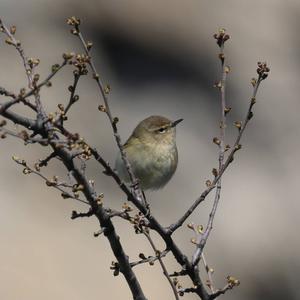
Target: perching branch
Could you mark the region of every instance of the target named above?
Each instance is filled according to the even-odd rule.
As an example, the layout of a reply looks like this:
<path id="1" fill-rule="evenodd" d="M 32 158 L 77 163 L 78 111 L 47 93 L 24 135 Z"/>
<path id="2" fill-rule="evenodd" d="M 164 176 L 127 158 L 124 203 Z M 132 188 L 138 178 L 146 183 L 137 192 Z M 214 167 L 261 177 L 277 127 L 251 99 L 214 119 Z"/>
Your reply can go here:
<path id="1" fill-rule="evenodd" d="M 167 249 L 171 251 L 174 256 L 176 260 L 184 269 L 186 273 L 197 287 L 195 291 L 200 297 L 201 299 L 206 300 L 209 296 L 205 289 L 201 280 L 199 276 L 198 270 L 194 269 L 192 265 L 189 261 L 187 257 L 180 249 L 176 244 L 168 232 L 156 219 L 151 213 L 147 212 L 146 207 L 142 204 L 125 184 L 121 181 L 119 177 L 97 151 L 96 149 L 91 148 L 91 153 L 100 164 L 104 167 L 106 173 L 112 176 L 115 181 L 126 195 L 128 200 L 134 204 L 138 208 L 141 213 L 143 213 L 149 222 L 149 227 L 157 232 L 161 237 L 165 241 Z"/>

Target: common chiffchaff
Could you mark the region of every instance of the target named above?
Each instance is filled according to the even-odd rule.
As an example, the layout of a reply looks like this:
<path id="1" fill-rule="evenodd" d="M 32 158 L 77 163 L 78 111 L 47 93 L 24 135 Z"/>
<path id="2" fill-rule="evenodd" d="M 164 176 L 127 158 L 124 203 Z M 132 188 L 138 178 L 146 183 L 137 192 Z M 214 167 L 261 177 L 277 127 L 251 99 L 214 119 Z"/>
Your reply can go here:
<path id="1" fill-rule="evenodd" d="M 142 190 L 152 189 L 153 190 L 161 188 L 171 179 L 177 167 L 178 161 L 178 154 L 176 144 L 176 125 L 182 121 L 183 119 L 172 121 L 162 116 L 150 116 L 139 123 L 123 147 L 132 168 L 132 171 L 139 181 L 140 186 Z M 120 153 L 119 153 L 116 160 L 115 167 L 120 178 L 125 182 L 129 182 L 129 177 L 128 172 L 125 166 Z"/>

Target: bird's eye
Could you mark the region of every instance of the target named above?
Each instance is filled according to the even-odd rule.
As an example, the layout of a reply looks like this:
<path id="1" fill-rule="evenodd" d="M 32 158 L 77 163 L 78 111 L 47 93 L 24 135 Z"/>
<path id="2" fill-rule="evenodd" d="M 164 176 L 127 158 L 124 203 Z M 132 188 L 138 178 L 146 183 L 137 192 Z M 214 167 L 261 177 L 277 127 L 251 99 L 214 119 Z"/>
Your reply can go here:
<path id="1" fill-rule="evenodd" d="M 163 127 L 159 129 L 158 130 L 159 133 L 164 133 L 166 130 L 167 129 Z"/>

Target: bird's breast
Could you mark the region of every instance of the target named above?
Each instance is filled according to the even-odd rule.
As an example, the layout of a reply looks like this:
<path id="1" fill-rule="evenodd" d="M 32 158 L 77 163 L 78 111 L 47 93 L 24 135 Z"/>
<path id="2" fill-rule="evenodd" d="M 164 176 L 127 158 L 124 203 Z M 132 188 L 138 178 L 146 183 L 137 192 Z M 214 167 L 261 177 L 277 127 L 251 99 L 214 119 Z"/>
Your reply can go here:
<path id="1" fill-rule="evenodd" d="M 171 144 L 149 145 L 142 143 L 138 143 L 136 140 L 136 143 L 126 146 L 125 150 L 133 171 L 135 175 L 139 180 L 142 189 L 158 189 L 162 187 L 170 180 L 176 169 L 178 160 L 176 144 L 170 145 Z M 122 179 L 128 182 L 129 180 L 127 171 L 119 154 L 116 165 L 118 172 Z"/>

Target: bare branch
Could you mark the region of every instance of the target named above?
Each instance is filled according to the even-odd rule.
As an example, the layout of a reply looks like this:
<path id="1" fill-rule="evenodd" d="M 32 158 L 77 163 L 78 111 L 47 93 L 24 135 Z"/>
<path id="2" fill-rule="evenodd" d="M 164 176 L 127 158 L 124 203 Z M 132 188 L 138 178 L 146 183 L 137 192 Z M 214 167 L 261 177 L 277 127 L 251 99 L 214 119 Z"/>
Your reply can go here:
<path id="1" fill-rule="evenodd" d="M 99 221 L 101 228 L 105 228 L 104 235 L 108 238 L 112 250 L 119 263 L 121 272 L 125 277 L 130 289 L 135 300 L 147 300 L 136 277 L 131 267 L 129 262 L 128 257 L 125 253 L 121 244 L 119 236 L 117 235 L 113 224 L 104 209 L 102 204 L 98 204 L 98 198 L 96 193 L 94 189 L 90 184 L 81 170 L 73 162 L 72 156 L 67 150 L 58 148 L 57 151 L 58 155 L 62 160 L 68 171 L 72 173 L 79 184 L 83 186 L 83 190 L 82 191 L 90 204 L 92 209 L 95 213 L 95 215 Z M 56 148 L 55 144 L 51 145 L 54 149 Z"/>
<path id="2" fill-rule="evenodd" d="M 258 78 L 253 86 L 253 91 L 252 96 L 248 110 L 245 118 L 242 124 L 237 137 L 234 144 L 233 148 L 230 153 L 220 171 L 217 177 L 217 182 L 229 165 L 233 160 L 235 152 L 241 149 L 240 141 L 246 127 L 253 115 L 252 108 L 256 101 L 256 97 L 259 85 L 260 85 L 261 81 L 265 79 L 265 75 L 267 75 L 269 71 L 263 71 L 260 75 L 260 66 L 257 70 L 258 74 L 259 72 Z M 208 224 L 205 231 L 202 236 L 200 242 L 198 243 L 198 247 L 193 257 L 193 265 L 196 265 L 199 261 L 200 257 L 212 228 L 212 224 L 216 209 L 216 203 L 215 201 L 213 209 L 209 217 Z M 265 64 L 264 68 L 268 69 Z"/>
<path id="3" fill-rule="evenodd" d="M 51 79 L 67 64 L 68 60 L 68 58 L 65 58 L 63 62 L 59 65 L 57 64 L 53 66 L 52 67 L 51 73 L 41 82 L 35 86 L 28 92 L 25 94 L 24 94 L 23 98 L 27 98 L 31 96 L 36 92 L 42 87 L 48 85 L 49 85 Z"/>
<path id="4" fill-rule="evenodd" d="M 209 287 L 212 293 L 216 292 L 215 291 L 214 284 L 213 285 L 212 275 L 213 271 L 208 265 L 203 251 L 201 255 L 202 261 L 203 263 L 208 276 L 208 281 L 206 283 L 208 287 Z"/>
<path id="5" fill-rule="evenodd" d="M 55 151 L 53 152 L 48 156 L 45 159 L 39 160 L 38 166 L 41 167 L 47 166 L 50 160 L 54 158 L 56 158 L 57 155 Z"/>
<path id="6" fill-rule="evenodd" d="M 65 114 L 67 114 L 72 105 L 78 100 L 75 93 L 80 76 L 81 76 L 79 72 L 73 72 L 74 74 L 74 80 L 72 86 L 69 87 L 70 92 L 71 92 L 69 100 L 69 102 L 66 107 L 64 111 Z"/>
<path id="7" fill-rule="evenodd" d="M 16 99 L 17 97 L 13 92 L 9 91 L 2 87 L 0 87 L 0 95 L 3 95 L 7 97 L 12 97 L 10 98 Z"/>
<path id="8" fill-rule="evenodd" d="M 1 104 L 0 102 L 0 114 L 1 114 L 7 110 L 9 108 L 15 104 L 19 102 L 19 100 L 18 99 L 14 99 L 12 100 L 5 102 L 7 103 Z"/>
<path id="9" fill-rule="evenodd" d="M 53 187 L 61 192 L 63 198 L 70 198 L 85 204 L 90 204 L 87 202 L 77 197 L 76 194 L 72 195 L 67 191 L 61 188 L 61 184 L 58 181 L 57 175 L 52 177 L 54 178 L 50 179 L 49 179 L 40 172 L 30 167 L 25 160 L 23 160 L 15 156 L 13 156 L 13 160 L 18 164 L 24 167 L 23 172 L 23 174 L 27 175 L 28 174 L 34 174 L 38 176 L 44 180 L 47 186 L 52 187 Z"/>
<path id="10" fill-rule="evenodd" d="M 167 279 L 172 289 L 176 300 L 180 300 L 179 299 L 178 293 L 174 284 L 168 273 L 168 272 L 164 263 L 163 263 L 160 251 L 158 250 L 157 249 L 151 237 L 150 236 L 149 231 L 148 233 L 145 229 L 144 232 L 144 234 L 147 238 L 151 246 L 157 257 L 163 271 L 163 273 Z"/>
<path id="11" fill-rule="evenodd" d="M 94 215 L 94 213 L 92 209 L 91 208 L 88 212 L 84 213 L 79 213 L 74 210 L 72 212 L 71 219 L 73 220 L 79 218 L 90 217 Z"/>
<path id="12" fill-rule="evenodd" d="M 159 256 L 150 256 L 146 258 L 144 258 L 138 261 L 134 262 L 132 262 L 130 263 L 132 267 L 136 267 L 135 266 L 143 264 L 148 263 L 151 265 L 152 264 L 157 260 L 159 259 L 159 257 L 161 258 L 166 256 L 169 252 L 169 250 L 165 250 L 161 252 Z M 140 254 L 140 257 L 144 257 L 144 255 Z"/>
<path id="13" fill-rule="evenodd" d="M 28 84 L 29 88 L 33 89 L 33 83 L 32 68 L 29 64 L 28 59 L 25 54 L 23 49 L 21 46 L 21 42 L 15 39 L 14 35 L 13 35 L 7 27 L 2 21 L 0 18 L 0 26 L 5 34 L 6 34 L 8 38 L 6 41 L 7 44 L 10 44 L 14 46 L 18 52 L 23 62 L 23 63 L 26 73 L 28 80 Z"/>
<path id="14" fill-rule="evenodd" d="M 224 156 L 225 150 L 225 142 L 226 120 L 226 93 L 225 95 L 226 87 L 226 81 L 227 75 L 229 71 L 229 67 L 225 65 L 225 59 L 224 50 L 225 42 L 229 39 L 229 35 L 225 34 L 225 29 L 220 29 L 219 33 L 220 34 L 216 36 L 217 42 L 220 48 L 220 52 L 219 57 L 221 62 L 222 72 L 222 78 L 220 82 L 221 103 L 220 138 L 216 140 L 219 147 L 219 165 L 218 174 L 223 167 Z M 217 182 L 215 198 L 214 200 L 212 209 L 209 216 L 209 220 L 204 234 L 199 236 L 197 242 L 197 246 L 201 243 L 202 239 L 206 238 L 202 243 L 204 243 L 204 246 L 213 227 L 213 222 L 219 202 L 221 190 L 221 181 L 222 177 L 221 176 Z M 200 249 L 197 247 L 192 260 L 193 265 L 197 264 L 200 259 L 202 252 L 197 250 Z"/>
<path id="15" fill-rule="evenodd" d="M 73 33 L 78 36 L 84 48 L 86 54 L 89 58 L 88 64 L 89 64 L 93 72 L 93 77 L 96 81 L 104 102 L 104 107 L 100 107 L 101 111 L 105 112 L 109 120 L 113 130 L 114 136 L 122 158 L 128 172 L 129 176 L 134 192 L 137 196 L 137 198 L 145 204 L 145 201 L 139 185 L 138 181 L 133 172 L 125 151 L 124 150 L 122 145 L 121 138 L 118 132 L 117 126 L 118 118 L 114 117 L 111 112 L 108 100 L 108 94 L 110 91 L 110 87 L 108 86 L 105 87 L 100 78 L 100 76 L 96 69 L 95 65 L 92 58 L 90 54 L 91 44 L 87 43 L 84 38 L 80 30 L 80 21 L 74 17 L 68 19 L 68 23 L 74 27 Z"/>
<path id="16" fill-rule="evenodd" d="M 239 144 L 245 129 L 246 129 L 248 123 L 253 115 L 252 109 L 254 104 L 255 104 L 257 92 L 260 84 L 263 79 L 260 75 L 257 80 L 255 79 L 256 82 L 254 87 L 252 96 L 248 110 L 246 115 L 245 120 L 241 126 L 241 127 L 234 143 L 221 169 L 218 174 L 211 183 L 206 189 L 196 200 L 191 206 L 178 221 L 173 224 L 169 226 L 168 231 L 171 234 L 182 225 L 198 206 L 198 205 L 204 201 L 209 193 L 216 187 L 217 183 L 227 169 L 231 162 L 233 161 L 234 155 L 237 151 L 241 149 L 241 145 Z"/>
<path id="17" fill-rule="evenodd" d="M 240 285 L 240 281 L 237 279 L 231 276 L 227 276 L 227 283 L 224 288 L 218 290 L 210 295 L 209 300 L 211 300 L 215 299 L 221 295 L 226 293 L 229 290 L 236 286 Z"/>
<path id="18" fill-rule="evenodd" d="M 33 110 L 36 111 L 36 107 L 28 100 L 24 98 L 25 89 L 21 89 L 20 93 L 18 96 L 14 93 L 7 90 L 2 87 L 0 87 L 0 95 L 4 95 L 4 96 L 13 98 L 16 102 L 14 103 L 18 103 L 20 102 L 29 107 Z M 8 109 L 10 107 L 6 106 L 8 107 L 2 108 L 4 107 L 0 108 L 2 110 Z M 1 103 L 0 105 L 2 105 Z"/>

